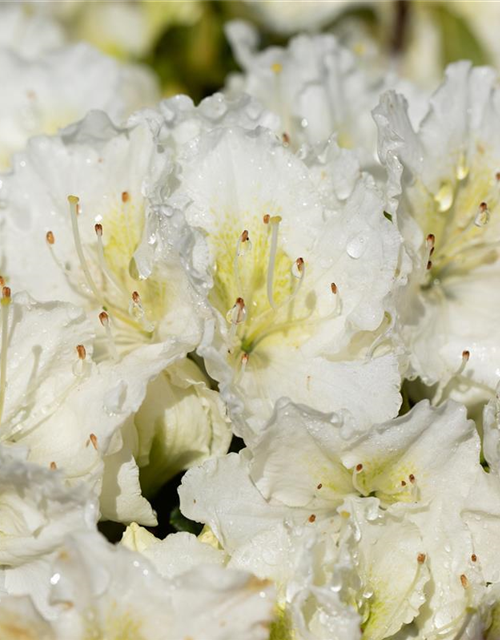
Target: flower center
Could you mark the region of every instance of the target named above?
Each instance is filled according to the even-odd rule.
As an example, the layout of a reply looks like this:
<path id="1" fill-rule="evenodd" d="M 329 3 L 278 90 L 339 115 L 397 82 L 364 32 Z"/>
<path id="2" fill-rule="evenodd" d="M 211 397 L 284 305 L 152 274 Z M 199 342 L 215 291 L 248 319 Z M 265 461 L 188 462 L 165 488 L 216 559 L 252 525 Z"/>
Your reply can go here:
<path id="1" fill-rule="evenodd" d="M 416 198 L 416 207 L 425 213 L 416 215 L 422 229 L 427 233 L 425 252 L 422 269 L 421 286 L 425 289 L 441 284 L 446 279 L 457 276 L 463 276 L 475 269 L 496 262 L 498 258 L 498 236 L 500 193 L 500 173 L 492 171 L 484 156 L 484 150 L 478 153 L 469 169 L 462 156 L 458 161 L 455 172 L 456 180 L 443 182 L 435 195 L 430 193 L 420 185 L 416 186 L 421 195 Z"/>
<path id="2" fill-rule="evenodd" d="M 229 357 L 239 359 L 244 367 L 249 356 L 261 343 L 285 339 L 290 342 L 301 342 L 310 334 L 315 323 L 326 319 L 313 316 L 316 306 L 314 291 L 305 292 L 306 264 L 302 256 L 292 260 L 283 249 L 280 234 L 282 219 L 279 215 L 266 214 L 259 220 L 253 220 L 250 227 L 237 235 L 226 226 L 221 228 L 221 232 L 214 235 L 216 257 L 214 287 L 211 293 L 211 303 L 225 315 L 229 328 Z M 338 313 L 340 301 L 336 285 L 332 284 L 331 291 L 337 299 L 333 312 L 329 317 Z"/>
<path id="3" fill-rule="evenodd" d="M 46 241 L 55 261 L 64 274 L 70 286 L 86 297 L 93 308 L 100 308 L 99 319 L 104 329 L 102 339 L 107 345 L 107 351 L 116 360 L 119 352 L 128 351 L 138 343 L 150 341 L 157 325 L 164 314 L 165 302 L 165 283 L 154 275 L 142 280 L 137 271 L 134 255 L 142 236 L 144 221 L 143 205 L 134 205 L 128 192 L 122 192 L 119 204 L 112 206 L 105 217 L 97 216 L 98 221 L 94 226 L 95 242 L 83 242 L 80 227 L 81 208 L 79 198 L 75 196 L 68 197 L 73 238 L 80 268 L 78 274 L 60 263 L 54 250 L 55 236 L 52 231 L 47 232 Z M 99 359 L 99 348 L 96 354 Z"/>

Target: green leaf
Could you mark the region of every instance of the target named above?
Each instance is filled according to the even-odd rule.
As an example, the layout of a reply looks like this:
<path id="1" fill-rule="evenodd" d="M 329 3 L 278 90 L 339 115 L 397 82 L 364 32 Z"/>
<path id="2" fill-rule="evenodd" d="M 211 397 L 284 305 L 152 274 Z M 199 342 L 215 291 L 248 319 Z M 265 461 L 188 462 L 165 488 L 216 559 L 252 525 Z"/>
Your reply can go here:
<path id="1" fill-rule="evenodd" d="M 443 4 L 436 4 L 429 8 L 433 13 L 441 35 L 441 49 L 443 64 L 445 65 L 458 60 L 466 59 L 471 60 L 473 64 L 478 65 L 488 64 L 490 62 L 489 57 L 481 42 L 472 31 L 466 21 L 460 16 L 454 13 L 452 9 Z"/>
<path id="2" fill-rule="evenodd" d="M 179 507 L 177 505 L 171 512 L 169 521 L 171 526 L 178 532 L 188 532 L 198 536 L 204 526 L 203 525 L 192 521 L 186 518 L 180 511 Z"/>

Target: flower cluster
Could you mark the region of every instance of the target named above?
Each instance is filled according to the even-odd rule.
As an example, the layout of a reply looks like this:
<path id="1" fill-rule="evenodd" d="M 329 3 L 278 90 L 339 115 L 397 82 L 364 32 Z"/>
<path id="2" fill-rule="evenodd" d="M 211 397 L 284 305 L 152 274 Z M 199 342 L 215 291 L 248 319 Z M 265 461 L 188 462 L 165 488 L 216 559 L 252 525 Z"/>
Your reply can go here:
<path id="1" fill-rule="evenodd" d="M 147 68 L 113 59 L 86 44 L 68 42 L 51 13 L 25 13 L 12 4 L 0 10 L 0 169 L 0 640 L 11 640 L 459 640 L 500 638 L 500 305 L 495 293 L 500 271 L 500 79 L 495 69 L 464 61 L 449 65 L 441 85 L 431 93 L 378 62 L 369 62 L 331 34 L 294 36 L 286 46 L 259 50 L 257 31 L 242 20 L 228 23 L 226 32 L 240 67 L 219 91 L 196 104 L 184 94 L 161 100 L 155 77 Z M 159 522 L 170 509 L 165 486 L 177 490 L 183 531 L 162 536 Z"/>

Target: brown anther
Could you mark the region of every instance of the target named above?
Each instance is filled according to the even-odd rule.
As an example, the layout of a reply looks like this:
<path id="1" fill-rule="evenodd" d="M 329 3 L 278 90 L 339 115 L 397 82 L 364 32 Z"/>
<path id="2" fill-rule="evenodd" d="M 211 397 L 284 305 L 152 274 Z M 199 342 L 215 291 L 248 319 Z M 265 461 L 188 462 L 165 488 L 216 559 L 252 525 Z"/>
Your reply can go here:
<path id="1" fill-rule="evenodd" d="M 86 357 L 86 350 L 84 346 L 82 345 L 77 345 L 76 348 L 77 353 L 80 360 L 84 360 Z"/>
<path id="2" fill-rule="evenodd" d="M 55 241 L 55 237 L 52 231 L 49 230 L 46 234 L 46 240 L 49 245 L 54 245 Z"/>
<path id="3" fill-rule="evenodd" d="M 282 140 L 285 145 L 289 145 L 290 143 L 290 136 L 285 132 L 283 132 L 282 135 Z"/>
<path id="4" fill-rule="evenodd" d="M 244 299 L 240 297 L 239 296 L 236 300 L 235 304 L 238 306 L 243 308 L 245 306 Z"/>
<path id="5" fill-rule="evenodd" d="M 322 483 L 320 483 L 317 485 L 317 489 L 319 490 L 323 487 Z"/>
<path id="6" fill-rule="evenodd" d="M 247 353 L 243 353 L 241 357 L 241 363 L 242 365 L 246 365 L 247 364 L 249 359 L 249 355 Z"/>
<path id="7" fill-rule="evenodd" d="M 263 221 L 265 225 L 269 224 L 271 216 L 269 214 L 265 214 L 263 217 Z"/>
<path id="8" fill-rule="evenodd" d="M 476 562 L 477 561 L 477 557 L 476 554 L 472 554 L 471 556 L 471 560 L 472 562 Z"/>
<path id="9" fill-rule="evenodd" d="M 410 474 L 409 477 L 409 479 L 412 484 L 415 483 L 415 478 L 414 474 Z"/>
<path id="10" fill-rule="evenodd" d="M 357 472 L 361 472 L 363 468 L 363 466 L 360 462 L 359 464 L 357 464 L 355 469 L 356 469 Z"/>
<path id="11" fill-rule="evenodd" d="M 480 212 L 484 212 L 486 211 L 488 207 L 487 203 L 483 201 L 483 202 L 480 203 L 479 208 Z"/>
<path id="12" fill-rule="evenodd" d="M 140 296 L 138 292 L 137 291 L 133 291 L 135 292 L 132 292 L 132 300 L 135 304 L 139 304 L 140 302 Z"/>
<path id="13" fill-rule="evenodd" d="M 432 261 L 429 260 L 427 263 L 426 268 L 427 270 L 431 270 L 433 265 L 432 266 Z"/>
<path id="14" fill-rule="evenodd" d="M 428 234 L 427 239 L 427 243 L 432 246 L 434 246 L 435 242 L 435 235 L 433 234 Z"/>
<path id="15" fill-rule="evenodd" d="M 466 361 L 468 361 L 470 357 L 470 352 L 468 350 L 464 350 L 462 353 L 462 359 Z"/>
<path id="16" fill-rule="evenodd" d="M 426 554 L 422 553 L 419 553 L 417 557 L 417 561 L 419 564 L 423 564 L 425 562 L 426 558 Z"/>
<path id="17" fill-rule="evenodd" d="M 55 470 L 57 469 L 57 464 L 53 461 L 51 462 L 50 463 L 50 469 L 54 471 Z"/>
<path id="18" fill-rule="evenodd" d="M 331 290 L 333 294 L 337 294 L 338 290 L 338 288 L 336 284 L 332 282 L 331 285 Z"/>
<path id="19" fill-rule="evenodd" d="M 11 297 L 11 291 L 10 287 L 6 286 L 3 286 L 2 289 L 2 295 L 4 299 L 9 300 Z"/>
<path id="20" fill-rule="evenodd" d="M 128 192 L 127 191 L 123 191 L 121 195 L 122 202 L 125 203 L 129 201 L 130 200 L 130 196 Z"/>
<path id="21" fill-rule="evenodd" d="M 304 264 L 304 262 L 303 258 L 299 257 L 296 261 L 296 265 L 299 272 L 300 273 L 302 272 Z"/>
<path id="22" fill-rule="evenodd" d="M 500 172 L 497 172 L 495 175 L 497 181 L 500 181 Z"/>
<path id="23" fill-rule="evenodd" d="M 433 245 L 430 250 L 429 255 L 430 257 L 434 254 L 435 248 Z"/>
<path id="24" fill-rule="evenodd" d="M 97 437 L 95 434 L 91 433 L 89 436 L 89 440 L 96 451 L 97 451 L 98 447 L 98 444 Z"/>
<path id="25" fill-rule="evenodd" d="M 316 519 L 316 515 L 315 514 L 311 514 L 308 519 L 310 523 L 314 523 Z"/>
<path id="26" fill-rule="evenodd" d="M 5 280 L 2 275 L 1 277 L 0 275 L 0 287 L 3 287 L 5 284 Z"/>
<path id="27" fill-rule="evenodd" d="M 404 488 L 407 484 L 405 480 L 402 480 L 401 483 L 401 484 Z"/>
<path id="28" fill-rule="evenodd" d="M 247 230 L 244 230 L 241 235 L 240 237 L 240 241 L 243 243 L 249 240 L 249 234 Z"/>
<path id="29" fill-rule="evenodd" d="M 461 574 L 460 576 L 460 580 L 463 588 L 465 589 L 469 586 L 469 582 L 465 574 Z"/>
<path id="30" fill-rule="evenodd" d="M 109 322 L 109 315 L 104 311 L 103 311 L 99 313 L 99 319 L 101 323 L 103 326 L 107 326 Z"/>
<path id="31" fill-rule="evenodd" d="M 96 223 L 95 226 L 95 232 L 97 236 L 102 236 L 103 234 L 103 229 L 102 224 L 98 223 Z"/>

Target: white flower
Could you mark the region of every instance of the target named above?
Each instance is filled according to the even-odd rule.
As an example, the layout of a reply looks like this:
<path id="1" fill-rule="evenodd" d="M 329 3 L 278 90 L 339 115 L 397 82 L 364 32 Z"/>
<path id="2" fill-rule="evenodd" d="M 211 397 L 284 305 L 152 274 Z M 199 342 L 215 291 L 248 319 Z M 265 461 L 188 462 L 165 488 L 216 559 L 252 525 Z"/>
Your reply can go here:
<path id="1" fill-rule="evenodd" d="M 408 414 L 354 438 L 340 418 L 282 401 L 257 443 L 242 452 L 211 461 L 187 473 L 180 488 L 181 510 L 187 517 L 207 524 L 230 559 L 230 565 L 250 570 L 262 578 L 271 578 L 279 584 L 282 607 L 293 607 L 294 595 L 309 587 L 301 577 L 303 571 L 314 571 L 315 561 L 298 562 L 305 547 L 325 554 L 324 545 L 339 544 L 346 521 L 354 537 L 349 571 L 338 581 L 339 589 L 350 586 L 361 594 L 356 603 L 369 637 L 384 638 L 411 622 L 427 637 L 436 633 L 453 639 L 460 630 L 482 624 L 488 583 L 500 583 L 500 573 L 494 555 L 500 527 L 500 481 L 484 471 L 479 462 L 480 442 L 472 421 L 467 421 L 464 408 L 450 402 L 435 410 L 423 401 Z M 325 572 L 337 560 L 318 562 Z M 303 530 L 315 533 L 319 538 L 310 542 Z M 402 553 L 397 562 L 394 552 Z"/>
<path id="2" fill-rule="evenodd" d="M 158 489 L 169 479 L 181 471 L 201 462 L 211 455 L 220 455 L 227 452 L 232 435 L 229 419 L 225 415 L 226 410 L 219 393 L 210 389 L 208 380 L 193 361 L 184 359 L 167 368 L 150 384 L 143 404 L 135 416 L 134 423 L 140 436 L 139 449 L 135 455 L 141 470 L 141 486 L 146 496 Z"/>
<path id="3" fill-rule="evenodd" d="M 132 522 L 125 532 L 121 542 L 126 548 L 140 553 L 148 559 L 162 576 L 172 578 L 182 574 L 200 565 L 213 564 L 223 566 L 226 559 L 224 551 L 202 541 L 192 534 L 184 532 L 168 535 L 164 540 L 160 540 L 148 531 Z"/>
<path id="4" fill-rule="evenodd" d="M 82 118 L 91 109 L 104 109 L 113 121 L 120 124 L 133 110 L 154 103 L 159 96 L 155 78 L 148 70 L 122 64 L 102 54 L 85 44 L 78 44 L 43 53 L 35 59 L 25 58 L 9 48 L 0 48 L 0 70 L 3 86 L 3 97 L 0 107 L 0 169 L 9 166 L 12 154 L 24 147 L 29 137 L 43 133 L 51 134 L 63 127 Z"/>
<path id="5" fill-rule="evenodd" d="M 70 483 L 87 482 L 101 498 L 101 513 L 105 517 L 129 522 L 135 520 L 155 525 L 156 519 L 149 504 L 141 495 L 138 468 L 126 439 L 130 417 L 139 409 L 145 397 L 147 384 L 179 356 L 176 341 L 147 346 L 128 355 L 119 363 L 103 362 L 98 365 L 92 362 L 92 342 L 94 337 L 90 324 L 81 310 L 67 303 L 37 303 L 25 294 L 16 294 L 11 303 L 5 289 L 1 307 L 2 332 L 0 390 L 0 436 L 3 442 L 25 447 L 28 451 L 29 460 L 51 468 L 61 469 Z"/>
<path id="6" fill-rule="evenodd" d="M 172 26 L 178 25 L 189 27 L 200 19 L 202 12 L 199 0 L 191 0 L 187 2 L 170 2 L 159 5 L 147 1 L 133 2 L 127 1 L 116 3 L 90 3 L 80 0 L 78 10 L 72 21 L 72 29 L 77 38 L 87 41 L 108 53 L 122 58 L 126 57 L 143 58 L 151 52 L 162 33 Z"/>
<path id="7" fill-rule="evenodd" d="M 0 48 L 5 48 L 15 52 L 26 58 L 35 58 L 42 54 L 65 44 L 66 38 L 62 26 L 45 11 L 33 3 L 29 5 L 24 2 L 13 3 L 3 1 L 0 5 Z"/>
<path id="8" fill-rule="evenodd" d="M 64 130 L 60 136 L 35 138 L 30 141 L 25 153 L 17 155 L 13 171 L 3 179 L 2 191 L 5 207 L 2 252 L 5 258 L 4 276 L 15 291 L 22 288 L 36 292 L 37 298 L 44 300 L 60 299 L 78 303 L 94 315 L 99 332 L 96 355 L 100 359 L 110 356 L 115 358 L 136 348 L 175 336 L 187 352 L 198 344 L 201 322 L 194 309 L 195 299 L 168 237 L 160 237 L 158 230 L 162 223 L 148 196 L 170 169 L 170 163 L 157 148 L 148 126 L 137 117 L 131 127 L 117 128 L 103 112 L 92 112 L 83 121 Z"/>
<path id="9" fill-rule="evenodd" d="M 5 272 L 12 286 L 25 286 L 35 291 L 40 298 L 72 300 L 83 306 L 94 320 L 96 335 L 72 341 L 69 372 L 76 358 L 75 346 L 83 344 L 98 363 L 79 380 L 70 372 L 67 384 L 76 387 L 35 435 L 22 424 L 20 437 L 27 437 L 36 459 L 48 464 L 52 461 L 66 468 L 68 474 L 82 475 L 85 455 L 70 463 L 59 451 L 68 445 L 62 438 L 55 449 L 52 440 L 63 421 L 72 444 L 65 451 L 78 456 L 75 441 L 88 449 L 89 433 L 97 439 L 91 443 L 105 459 L 100 505 L 104 518 L 155 525 L 156 519 L 148 502 L 141 495 L 138 466 L 148 466 L 144 479 L 151 493 L 172 475 L 208 455 L 225 452 L 229 446 L 230 430 L 224 407 L 194 364 L 184 363 L 166 371 L 167 367 L 193 349 L 201 339 L 201 321 L 194 290 L 190 287 L 171 238 L 162 233 L 162 216 L 157 214 L 147 195 L 171 166 L 158 149 L 147 125 L 136 116 L 136 124 L 124 129 L 117 129 L 104 114 L 96 111 L 58 137 L 33 139 L 4 183 L 7 207 L 2 247 L 5 258 Z"/>
<path id="10" fill-rule="evenodd" d="M 223 397 L 233 405 L 233 418 L 242 410 L 253 431 L 258 431 L 267 419 L 277 398 L 288 395 L 322 410 L 346 408 L 363 424 L 393 417 L 399 406 L 399 377 L 395 357 L 382 350 L 378 357 L 372 357 L 377 335 L 390 330 L 386 298 L 394 285 L 400 241 L 396 228 L 383 216 L 383 200 L 370 177 L 361 173 L 354 157 L 332 144 L 325 153 L 322 161 L 309 165 L 283 146 L 268 130 L 245 131 L 235 126 L 206 132 L 179 153 L 179 186 L 166 202 L 171 206 L 183 206 L 188 225 L 205 234 L 208 253 L 202 244 L 195 245 L 190 261 L 204 266 L 210 275 L 208 300 L 215 318 L 205 324 L 205 335 L 199 352 L 205 359 L 208 373 L 220 382 Z M 236 426 L 248 436 L 252 435 L 243 423 Z M 367 402 L 358 402 L 362 392 Z"/>
<path id="11" fill-rule="evenodd" d="M 352 6 L 369 4 L 371 0 L 361 0 L 353 2 L 349 0 L 336 0 L 332 2 L 327 2 L 315 0 L 295 0 L 291 2 L 276 2 L 276 0 L 245 0 L 256 15 L 264 24 L 267 28 L 279 32 L 288 33 L 301 30 L 314 30 L 322 28 Z"/>
<path id="12" fill-rule="evenodd" d="M 267 627 L 272 620 L 274 600 L 271 586 L 243 572 L 230 571 L 216 566 L 205 565 L 171 579 L 162 579 L 150 563 L 139 555 L 119 546 L 111 546 L 99 534 L 76 534 L 66 540 L 52 569 L 50 581 L 53 586 L 51 598 L 54 606 L 59 606 L 59 615 L 52 623 L 57 640 L 83 640 L 90 637 L 123 638 L 129 637 L 135 640 L 177 640 L 181 638 L 220 640 L 265 640 L 268 635 Z"/>
<path id="13" fill-rule="evenodd" d="M 0 574 L 1 592 L 24 595 L 28 592 L 32 594 L 37 606 L 47 614 L 51 611 L 47 603 L 48 585 L 42 581 L 52 554 L 62 542 L 67 534 L 94 528 L 99 515 L 97 504 L 89 487 L 82 483 L 70 488 L 66 484 L 63 474 L 54 468 L 42 467 L 27 461 L 25 449 L 2 444 L 0 448 L 0 561 L 2 568 Z M 0 629 L 7 624 L 8 613 L 3 612 L 0 616 Z"/>
<path id="14" fill-rule="evenodd" d="M 41 558 L 56 549 L 66 534 L 83 529 L 91 529 L 97 520 L 98 510 L 89 490 L 81 484 L 72 488 L 66 487 L 61 473 L 26 461 L 26 452 L 21 448 L 2 445 L 0 449 L 0 563 L 4 569 L 8 567 L 16 567 Z"/>
<path id="15" fill-rule="evenodd" d="M 380 154 L 392 174 L 393 213 L 397 218 L 413 268 L 398 307 L 400 330 L 410 353 L 409 377 L 419 376 L 427 386 L 439 384 L 432 392 L 436 404 L 444 395 L 465 401 L 471 406 L 490 397 L 498 382 L 498 333 L 500 309 L 490 288 L 498 274 L 498 237 L 500 228 L 498 219 L 500 148 L 497 126 L 499 97 L 496 73 L 488 68 L 472 68 L 464 62 L 449 67 L 443 84 L 432 98 L 429 112 L 416 134 L 409 121 L 404 97 L 388 92 L 374 114 L 380 128 Z M 402 185 L 398 186 L 402 170 Z"/>
<path id="16" fill-rule="evenodd" d="M 376 106 L 383 91 L 395 86 L 411 96 L 412 116 L 416 122 L 422 110 L 422 99 L 418 91 L 407 82 L 403 82 L 395 73 L 365 68 L 360 57 L 344 47 L 331 35 L 300 35 L 293 38 L 287 48 L 271 47 L 261 52 L 257 51 L 258 33 L 247 23 L 236 21 L 227 24 L 226 30 L 237 60 L 245 73 L 230 76 L 227 89 L 230 96 L 245 92 L 255 97 L 272 112 L 276 113 L 281 120 L 275 132 L 296 149 L 304 142 L 312 145 L 324 143 L 334 136 L 341 147 L 353 148 L 366 164 L 375 164 L 377 133 L 370 110 Z"/>

